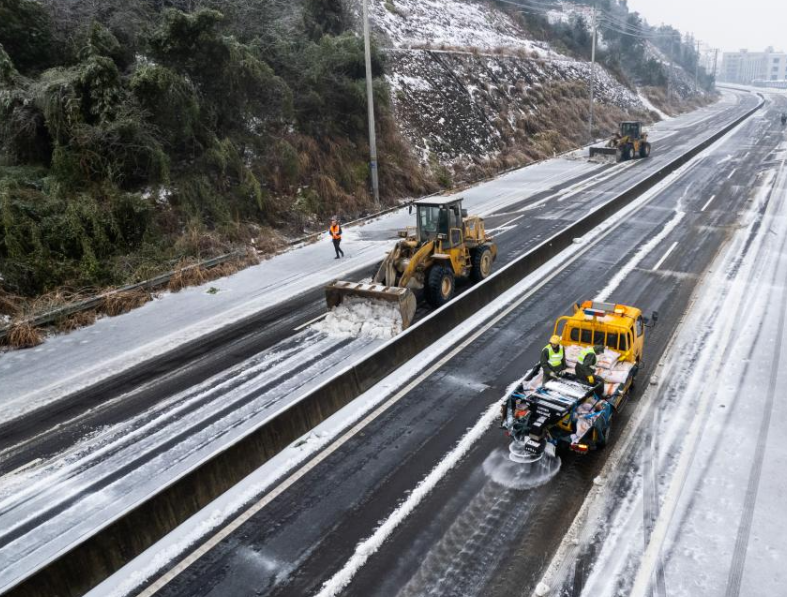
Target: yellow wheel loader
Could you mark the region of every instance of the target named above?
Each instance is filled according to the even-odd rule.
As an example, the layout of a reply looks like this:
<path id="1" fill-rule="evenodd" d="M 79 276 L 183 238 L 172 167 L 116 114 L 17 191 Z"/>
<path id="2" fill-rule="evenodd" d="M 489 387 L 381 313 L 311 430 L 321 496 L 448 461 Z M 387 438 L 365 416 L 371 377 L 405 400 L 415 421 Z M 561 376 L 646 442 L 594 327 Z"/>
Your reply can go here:
<path id="1" fill-rule="evenodd" d="M 402 330 L 410 325 L 415 315 L 417 301 L 414 291 L 422 291 L 427 302 L 434 307 L 440 307 L 454 297 L 456 278 L 469 278 L 477 282 L 489 276 L 498 251 L 494 239 L 486 234 L 483 219 L 477 216 L 468 216 L 462 205 L 462 197 L 448 202 L 434 199 L 422 200 L 413 204 L 416 210 L 416 226 L 399 232 L 400 239 L 381 264 L 371 283 L 359 283 L 336 281 L 326 287 L 326 298 L 329 309 L 335 307 L 350 297 L 367 298 L 397 303 L 402 317 Z"/>
<path id="2" fill-rule="evenodd" d="M 648 140 L 648 133 L 643 130 L 642 122 L 637 121 L 621 122 L 619 130 L 608 142 L 605 147 L 590 147 L 590 158 L 601 156 L 602 158 L 614 160 L 616 162 L 626 161 L 635 158 L 646 158 L 650 156 L 652 146 Z"/>

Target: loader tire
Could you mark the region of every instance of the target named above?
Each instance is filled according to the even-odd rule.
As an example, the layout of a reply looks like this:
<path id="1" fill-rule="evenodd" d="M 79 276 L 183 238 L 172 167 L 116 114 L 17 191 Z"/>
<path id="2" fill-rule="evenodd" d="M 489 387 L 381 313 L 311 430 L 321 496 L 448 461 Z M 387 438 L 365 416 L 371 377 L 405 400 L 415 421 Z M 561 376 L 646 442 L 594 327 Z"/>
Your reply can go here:
<path id="1" fill-rule="evenodd" d="M 622 149 L 622 161 L 627 161 L 631 159 L 632 159 L 632 147 L 628 146 L 627 146 Z"/>
<path id="2" fill-rule="evenodd" d="M 426 298 L 428 303 L 435 308 L 441 307 L 454 297 L 455 289 L 455 278 L 453 272 L 450 268 L 440 265 L 435 265 L 430 270 L 428 274 Z"/>
<path id="3" fill-rule="evenodd" d="M 475 252 L 472 258 L 472 262 L 471 279 L 475 282 L 481 281 L 488 277 L 491 273 L 493 260 L 493 256 L 491 250 L 486 246 L 480 246 Z"/>
<path id="4" fill-rule="evenodd" d="M 641 145 L 639 153 L 641 158 L 646 158 L 650 156 L 651 148 L 651 147 L 650 143 L 645 143 Z"/>

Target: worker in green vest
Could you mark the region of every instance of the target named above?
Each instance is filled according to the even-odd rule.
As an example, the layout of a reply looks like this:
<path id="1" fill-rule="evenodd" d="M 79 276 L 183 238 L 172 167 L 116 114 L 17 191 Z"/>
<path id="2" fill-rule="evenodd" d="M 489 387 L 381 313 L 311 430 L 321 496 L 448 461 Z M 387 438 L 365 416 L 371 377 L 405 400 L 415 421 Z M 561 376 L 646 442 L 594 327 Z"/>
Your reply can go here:
<path id="1" fill-rule="evenodd" d="M 544 377 L 544 381 L 557 377 L 559 373 L 566 369 L 567 365 L 564 352 L 564 349 L 560 343 L 560 337 L 554 334 L 550 339 L 549 343 L 543 348 L 540 358 L 540 363 Z"/>
<path id="2" fill-rule="evenodd" d="M 593 386 L 596 394 L 599 398 L 603 397 L 605 381 L 601 377 L 596 374 L 597 354 L 604 354 L 604 347 L 601 343 L 594 346 L 585 348 L 580 352 L 575 370 L 577 379 Z"/>

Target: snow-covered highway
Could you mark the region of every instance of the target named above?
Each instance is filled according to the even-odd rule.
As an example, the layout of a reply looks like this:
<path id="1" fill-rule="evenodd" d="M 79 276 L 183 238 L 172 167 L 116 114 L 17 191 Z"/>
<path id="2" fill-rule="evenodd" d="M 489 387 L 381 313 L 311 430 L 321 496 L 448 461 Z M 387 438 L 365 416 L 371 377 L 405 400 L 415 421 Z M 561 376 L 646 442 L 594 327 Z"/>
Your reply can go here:
<path id="1" fill-rule="evenodd" d="M 616 299 L 666 311 L 682 309 L 704 264 L 710 261 L 747 198 L 743 190 L 758 182 L 755 174 L 777 142 L 766 134 L 771 121 L 757 115 L 661 193 L 653 195 L 641 212 L 631 214 L 607 243 L 596 247 L 537 294 L 525 309 L 516 310 L 472 350 L 483 354 L 461 356 L 462 368 L 443 370 L 395 409 L 373 438 L 353 440 L 361 454 L 336 453 L 341 462 L 315 471 L 319 479 L 296 487 L 301 494 L 287 502 L 318 505 L 320 497 L 309 493 L 316 487 L 340 492 L 329 499 L 340 511 L 328 508 L 306 529 L 295 519 L 314 516 L 306 506 L 287 515 L 264 511 L 255 528 L 292 517 L 295 528 L 276 523 L 278 537 L 263 543 L 294 571 L 316 557 L 315 575 L 280 576 L 268 586 L 279 594 L 304 594 L 313 590 L 325 571 L 338 566 L 354 539 L 366 535 L 377 521 L 478 416 L 477 400 L 488 404 L 534 357 L 552 320 L 572 299 L 604 290 L 611 271 L 622 271 L 656 228 L 668 226 L 677 213 L 688 214 L 653 252 L 642 255 L 614 289 Z M 240 359 L 231 367 L 165 395 L 154 381 L 135 391 L 149 397 L 134 411 L 87 407 L 73 422 L 52 420 L 64 432 L 53 442 L 39 429 L 11 445 L 3 444 L 0 486 L 0 556 L 15 564 L 0 571 L 0 587 L 64 549 L 71 541 L 111 520 L 158 486 L 199 462 L 243 430 L 256 424 L 374 345 L 375 340 L 337 341 L 308 330 L 292 332 L 322 307 L 318 289 L 304 302 L 305 308 L 280 331 L 260 343 L 264 348 Z M 223 322 L 260 306 L 262 291 L 252 276 L 271 281 L 265 268 L 292 268 L 293 252 L 227 281 L 227 289 L 242 278 L 237 300 L 227 291 L 232 309 L 223 321 L 200 289 L 166 298 L 151 307 L 151 338 L 143 341 L 138 326 L 146 310 L 98 326 L 49 342 L 41 352 L 2 357 L 8 381 L 7 417 L 11 421 L 22 408 L 44 412 L 65 393 L 86 383 L 97 370 L 80 338 L 94 337 L 108 373 L 117 372 L 110 363 L 123 360 L 122 330 L 136 328 L 137 347 L 127 346 L 132 354 L 151 356 L 146 347 L 167 348 L 173 333 L 182 340 L 196 331 L 184 328 L 183 317 L 197 318 L 209 312 Z M 614 169 L 565 158 L 513 173 L 463 193 L 471 210 L 485 214 L 490 228 L 497 227 L 503 264 L 663 162 L 657 153 L 651 161 L 630 164 Z M 659 126 L 664 151 L 692 145 L 703 130 L 709 135 L 717 123 L 730 120 L 757 99 L 745 94 L 728 94 L 719 106 Z M 360 257 L 346 264 L 347 271 L 361 269 L 377 260 L 390 241 L 391 231 L 407 222 L 406 211 L 360 228 L 347 246 Z M 487 436 L 472 450 L 461 471 L 475 480 L 467 486 L 452 481 L 447 512 L 433 502 L 426 509 L 440 520 L 462 510 L 484 477 L 474 465 L 492 452 L 500 439 Z M 250 579 L 241 573 L 227 586 L 224 575 L 210 572 L 207 580 L 192 568 L 165 589 L 174 594 L 193 594 L 190 583 L 209 584 L 217 595 L 245 594 L 237 588 Z M 356 594 L 389 594 L 394 584 L 413 572 L 418 555 L 402 557 L 383 586 L 370 593 L 371 571 L 361 574 Z M 324 271 L 325 247 L 310 246 L 297 259 L 315 269 L 304 279 L 315 285 L 339 274 Z M 580 463 L 561 478 L 582 488 L 593 465 Z M 409 521 L 406 542 L 416 536 L 424 557 L 437 537 L 434 525 L 426 538 L 416 535 Z M 20 378 L 39 368 L 38 391 L 30 391 Z M 360 475 L 354 497 L 335 483 Z M 426 575 L 424 594 L 438 590 L 440 576 Z M 502 551 L 524 531 L 515 525 L 498 549 Z M 230 569 L 217 548 L 210 570 Z M 347 508 L 364 512 L 350 524 L 341 518 Z M 74 366 L 66 384 L 53 383 L 62 370 Z M 110 405 L 134 404 L 133 398 L 120 393 Z M 472 579 L 479 590 L 493 580 L 481 575 Z M 669 337 L 666 330 L 656 337 L 656 353 Z M 309 291 L 293 281 L 290 297 Z M 474 591 L 457 578 L 457 591 Z M 383 563 L 372 560 L 369 568 L 379 572 Z M 67 339 L 80 349 L 66 351 Z M 54 359 L 50 368 L 42 367 L 43 359 Z M 334 466 L 350 468 L 338 475 Z"/>
<path id="2" fill-rule="evenodd" d="M 783 472 L 786 461 L 778 415 L 787 406 L 782 390 L 787 372 L 783 366 L 787 294 L 787 140 L 783 140 L 770 156 L 754 199 L 729 243 L 697 290 L 693 305 L 656 373 L 661 383 L 647 390 L 623 440 L 602 473 L 603 484 L 594 490 L 545 580 L 565 595 L 702 596 L 781 595 L 787 576 L 779 563 L 786 558 L 784 496 L 787 489 Z M 581 592 L 572 591 L 578 576 L 583 579 Z"/>
<path id="3" fill-rule="evenodd" d="M 354 553 L 394 516 L 415 486 L 438 469 L 480 419 L 535 358 L 553 321 L 575 297 L 609 293 L 611 299 L 661 311 L 662 321 L 647 346 L 650 367 L 666 347 L 698 284 L 723 243 L 732 238 L 730 247 L 743 246 L 756 264 L 761 256 L 753 239 L 736 246 L 739 222 L 753 223 L 764 210 L 762 189 L 773 183 L 782 141 L 781 133 L 774 129 L 774 109 L 770 106 L 682 170 L 677 176 L 642 199 L 636 210 L 594 235 L 542 285 L 533 285 L 528 299 L 499 314 L 489 330 L 433 369 L 426 370 L 404 387 L 395 404 L 333 450 L 317 452 L 318 462 L 280 490 L 268 487 L 275 495 L 231 532 L 156 586 L 155 595 L 312 595 L 355 560 Z M 604 453 L 588 458 L 565 457 L 560 474 L 549 484 L 526 492 L 501 486 L 489 476 L 484 464 L 505 446 L 505 439 L 492 431 L 478 435 L 420 500 L 358 564 L 343 595 L 508 595 L 513 585 L 525 592 L 540 580 L 549 554 L 554 552 L 604 464 Z M 152 571 L 177 566 L 173 545 L 166 540 L 97 590 L 96 595 L 121 594 L 120 584 L 135 593 Z M 623 410 L 618 431 L 636 423 L 650 393 Z M 569 594 L 579 594 L 594 563 L 590 557 L 578 573 L 571 569 Z M 257 500 L 245 494 L 233 503 L 230 495 L 224 501 L 225 516 Z M 746 276 L 747 267 L 724 269 L 731 276 Z M 199 515 L 183 527 L 206 528 Z M 781 218 L 770 218 L 767 229 L 784 224 Z M 204 513 L 221 526 L 214 507 Z M 266 475 L 265 467 L 255 474 L 259 483 Z M 615 272 L 628 272 L 611 285 Z M 155 557 L 161 550 L 169 555 L 164 559 Z M 190 552 L 188 540 L 179 546 Z"/>

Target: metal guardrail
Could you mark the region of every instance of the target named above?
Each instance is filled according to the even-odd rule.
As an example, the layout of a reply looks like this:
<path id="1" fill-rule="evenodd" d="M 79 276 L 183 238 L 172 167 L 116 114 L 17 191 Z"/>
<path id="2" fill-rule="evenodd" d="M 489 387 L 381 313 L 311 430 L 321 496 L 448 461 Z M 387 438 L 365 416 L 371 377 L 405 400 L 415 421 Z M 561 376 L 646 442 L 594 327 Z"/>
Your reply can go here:
<path id="1" fill-rule="evenodd" d="M 190 271 L 197 268 L 209 269 L 245 255 L 242 251 L 235 251 L 170 272 L 155 277 L 148 280 L 108 291 L 87 299 L 56 308 L 22 321 L 33 327 L 39 327 L 48 325 L 80 312 L 86 311 L 100 307 L 110 297 L 127 292 L 139 290 L 152 290 L 169 283 L 176 274 Z M 13 324 L 0 327 L 0 342 L 4 339 L 12 328 Z"/>
<path id="2" fill-rule="evenodd" d="M 701 143 L 636 184 L 457 297 L 445 307 L 416 323 L 396 338 L 342 371 L 287 408 L 159 490 L 115 520 L 93 533 L 9 590 L 6 597 L 28 597 L 42 595 L 78 596 L 82 595 L 255 470 L 283 449 L 363 393 L 482 308 L 572 244 L 575 237 L 582 236 L 633 201 L 732 130 L 762 107 L 764 101 Z"/>

